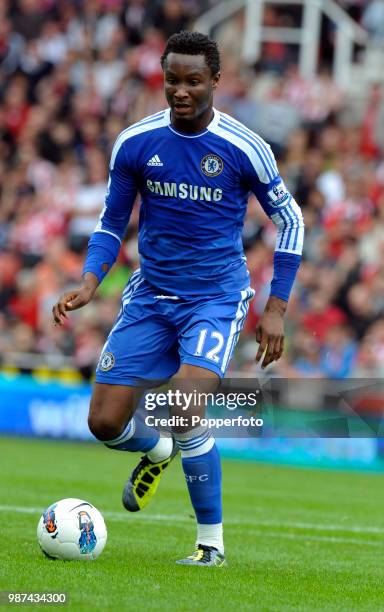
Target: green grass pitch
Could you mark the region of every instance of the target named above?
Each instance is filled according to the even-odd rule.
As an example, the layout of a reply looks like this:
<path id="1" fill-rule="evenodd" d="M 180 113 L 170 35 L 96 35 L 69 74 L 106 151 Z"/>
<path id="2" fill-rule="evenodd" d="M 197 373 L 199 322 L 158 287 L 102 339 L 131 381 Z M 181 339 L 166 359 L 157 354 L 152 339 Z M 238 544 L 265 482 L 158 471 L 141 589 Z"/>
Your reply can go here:
<path id="1" fill-rule="evenodd" d="M 376 474 L 299 469 L 225 460 L 223 465 L 225 537 L 228 566 L 224 568 L 205 568 L 176 566 L 174 560 L 192 552 L 195 534 L 194 522 L 179 458 L 164 476 L 156 498 L 144 512 L 130 515 L 120 505 L 121 487 L 139 455 L 109 451 L 100 445 L 0 438 L 0 590 L 66 592 L 70 601 L 64 609 L 82 610 L 185 611 L 193 610 L 312 611 L 384 610 L 383 569 L 384 530 L 383 517 L 383 476 Z M 51 503 L 63 497 L 78 497 L 91 501 L 104 515 L 108 529 L 108 543 L 100 558 L 93 562 L 65 562 L 48 560 L 39 552 L 35 532 L 40 513 Z"/>

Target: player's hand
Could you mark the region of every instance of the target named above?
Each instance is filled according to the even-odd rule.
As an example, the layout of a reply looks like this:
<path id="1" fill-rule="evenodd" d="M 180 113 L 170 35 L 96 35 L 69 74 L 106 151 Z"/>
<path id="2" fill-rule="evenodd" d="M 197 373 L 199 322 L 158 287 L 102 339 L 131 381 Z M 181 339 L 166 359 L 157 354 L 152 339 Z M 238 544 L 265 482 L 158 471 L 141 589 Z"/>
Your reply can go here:
<path id="1" fill-rule="evenodd" d="M 286 302 L 271 295 L 269 299 L 263 314 L 256 328 L 256 339 L 259 344 L 258 351 L 256 357 L 257 364 L 264 355 L 261 366 L 263 369 L 271 363 L 280 359 L 284 349 L 284 319 L 283 319 L 287 304 Z"/>
<path id="2" fill-rule="evenodd" d="M 54 323 L 57 325 L 62 325 L 67 317 L 67 312 L 81 308 L 90 302 L 98 286 L 98 279 L 94 274 L 87 273 L 85 277 L 84 282 L 80 287 L 66 293 L 62 295 L 57 303 L 53 306 L 52 311 Z"/>

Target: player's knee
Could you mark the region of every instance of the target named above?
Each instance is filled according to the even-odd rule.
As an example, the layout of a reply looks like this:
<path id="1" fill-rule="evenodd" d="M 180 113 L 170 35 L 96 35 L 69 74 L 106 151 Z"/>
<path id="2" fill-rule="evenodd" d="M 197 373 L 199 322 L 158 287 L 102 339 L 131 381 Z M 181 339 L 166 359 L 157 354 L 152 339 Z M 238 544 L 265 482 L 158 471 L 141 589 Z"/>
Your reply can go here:
<path id="1" fill-rule="evenodd" d="M 88 425 L 91 432 L 98 440 L 102 441 L 106 441 L 113 440 L 121 434 L 122 430 L 121 426 L 115 422 L 107 415 L 99 415 L 90 413 L 88 420 Z"/>

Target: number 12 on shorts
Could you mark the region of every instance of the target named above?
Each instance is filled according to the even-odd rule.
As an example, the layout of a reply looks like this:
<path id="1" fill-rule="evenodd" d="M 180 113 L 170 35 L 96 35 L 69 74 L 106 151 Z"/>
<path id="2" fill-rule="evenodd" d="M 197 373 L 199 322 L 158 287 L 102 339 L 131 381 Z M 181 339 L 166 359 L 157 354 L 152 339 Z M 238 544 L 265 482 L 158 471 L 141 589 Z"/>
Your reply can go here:
<path id="1" fill-rule="evenodd" d="M 210 338 L 217 341 L 214 347 L 205 353 L 205 357 L 212 360 L 217 363 L 220 361 L 218 354 L 221 350 L 224 344 L 224 337 L 220 332 L 216 331 L 212 331 L 210 334 Z M 203 356 L 204 347 L 207 337 L 208 331 L 207 327 L 200 330 L 199 337 L 195 353 L 193 354 L 196 356 Z"/>

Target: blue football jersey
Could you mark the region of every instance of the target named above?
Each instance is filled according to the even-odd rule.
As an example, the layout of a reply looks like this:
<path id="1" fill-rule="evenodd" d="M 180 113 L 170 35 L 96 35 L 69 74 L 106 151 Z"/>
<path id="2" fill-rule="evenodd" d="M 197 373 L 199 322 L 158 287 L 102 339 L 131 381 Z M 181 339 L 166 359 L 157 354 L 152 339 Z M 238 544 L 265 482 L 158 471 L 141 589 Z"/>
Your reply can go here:
<path id="1" fill-rule="evenodd" d="M 286 253 L 299 259 L 303 243 L 303 223 L 300 209 L 286 188 L 279 174 L 274 157 L 268 144 L 241 123 L 224 113 L 214 110 L 214 117 L 205 130 L 194 135 L 177 132 L 171 124 L 169 108 L 144 119 L 123 131 L 116 140 L 111 156 L 108 189 L 103 210 L 90 243 L 97 241 L 97 236 L 103 233 L 110 251 L 118 249 L 123 239 L 137 193 L 141 196 L 139 231 L 139 248 L 142 276 L 150 283 L 169 296 L 207 296 L 242 290 L 249 286 L 249 277 L 241 237 L 249 193 L 253 192 L 267 214 L 277 226 L 276 253 Z"/>

